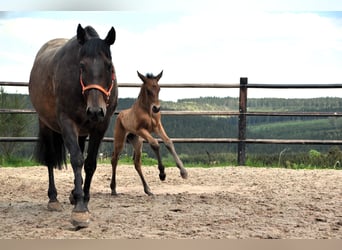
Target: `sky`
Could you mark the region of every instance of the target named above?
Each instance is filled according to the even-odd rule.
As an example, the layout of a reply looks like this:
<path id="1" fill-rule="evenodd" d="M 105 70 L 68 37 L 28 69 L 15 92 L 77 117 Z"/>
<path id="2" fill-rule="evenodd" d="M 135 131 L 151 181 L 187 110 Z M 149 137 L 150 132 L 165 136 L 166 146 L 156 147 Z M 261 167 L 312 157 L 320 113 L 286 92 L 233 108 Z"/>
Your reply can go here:
<path id="1" fill-rule="evenodd" d="M 254 1 L 235 1 L 234 5 L 229 1 L 212 0 L 166 1 L 147 0 L 143 1 L 128 0 L 124 1 L 115 0 L 111 2 L 110 11 L 106 11 L 91 4 L 84 6 L 70 4 L 57 12 L 55 6 L 37 5 L 37 9 L 29 9 L 24 6 L 12 7 L 12 2 L 0 12 L 0 71 L 1 81 L 17 81 L 28 82 L 30 72 L 36 53 L 43 44 L 53 38 L 70 38 L 76 35 L 76 30 L 79 23 L 84 27 L 90 25 L 96 29 L 101 38 L 105 38 L 112 25 L 116 31 L 116 40 L 111 49 L 119 83 L 141 83 L 136 72 L 158 74 L 161 70 L 165 71 L 159 83 L 238 83 L 241 77 L 248 77 L 248 83 L 269 83 L 273 84 L 292 83 L 309 84 L 342 83 L 342 3 L 334 1 L 325 1 L 325 6 L 313 5 L 319 1 L 268 1 L 264 0 Z M 342 97 L 342 90 L 283 90 L 249 89 L 248 97 L 276 97 L 291 98 L 331 96 Z M 178 99 L 205 96 L 238 96 L 238 89 L 168 89 L 161 89 L 160 99 L 174 101 Z M 137 97 L 139 89 L 131 88 L 120 88 L 118 97 Z M 9 92 L 28 93 L 26 88 L 5 88 Z M 86 11 L 93 8 L 98 11 Z"/>

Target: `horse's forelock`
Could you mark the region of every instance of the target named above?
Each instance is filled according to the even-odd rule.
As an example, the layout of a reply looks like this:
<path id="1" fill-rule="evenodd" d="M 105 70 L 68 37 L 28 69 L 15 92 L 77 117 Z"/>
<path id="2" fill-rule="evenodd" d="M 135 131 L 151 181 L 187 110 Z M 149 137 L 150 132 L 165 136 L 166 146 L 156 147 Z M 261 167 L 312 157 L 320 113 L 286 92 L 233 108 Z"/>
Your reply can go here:
<path id="1" fill-rule="evenodd" d="M 103 54 L 109 59 L 111 59 L 111 55 L 110 46 L 105 43 L 102 39 L 98 38 L 93 38 L 89 40 L 81 47 L 80 53 L 81 57 L 85 57 L 83 56 L 90 57 L 96 57 L 99 55 Z"/>

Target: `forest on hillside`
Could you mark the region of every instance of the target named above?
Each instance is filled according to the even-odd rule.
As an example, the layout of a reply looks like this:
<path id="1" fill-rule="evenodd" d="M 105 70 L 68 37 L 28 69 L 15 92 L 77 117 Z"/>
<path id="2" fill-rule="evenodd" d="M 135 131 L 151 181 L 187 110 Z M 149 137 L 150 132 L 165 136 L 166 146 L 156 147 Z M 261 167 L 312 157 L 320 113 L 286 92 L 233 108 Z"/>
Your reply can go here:
<path id="1" fill-rule="evenodd" d="M 342 140 L 342 118 L 336 117 L 323 117 L 259 116 L 247 116 L 247 138 L 288 139 L 327 139 Z M 238 116 L 209 116 L 201 115 L 195 116 L 163 115 L 162 121 L 166 131 L 170 137 L 182 137 L 234 138 L 238 137 Z M 293 99 L 277 98 L 256 98 L 248 99 L 248 111 L 268 112 L 272 111 L 291 112 L 342 112 L 342 98 L 325 97 L 323 98 Z M 238 111 L 238 98 L 232 97 L 219 98 L 215 97 L 202 97 L 191 99 L 182 99 L 175 102 L 161 102 L 162 110 L 195 111 Z M 11 136 L 15 137 L 22 136 L 37 136 L 37 114 L 0 114 L 0 137 Z M 193 143 L 179 143 L 175 145 L 178 153 L 185 158 L 189 156 L 195 156 L 207 158 L 227 154 L 236 154 L 237 144 L 231 143 L 224 144 L 214 143 L 207 144 Z M 306 145 L 251 145 L 247 146 L 247 155 L 277 155 L 285 149 L 290 153 L 308 152 L 312 150 L 324 153 L 328 153 L 332 146 Z M 30 143 L 18 143 L 0 142 L 0 152 L 2 156 L 32 157 L 34 145 Z M 14 108 L 19 109 L 32 109 L 28 95 L 8 94 L 1 90 L 0 95 L 0 109 Z M 120 98 L 117 111 L 130 107 L 136 99 L 130 98 Z M 106 156 L 112 155 L 112 143 L 102 143 L 100 151 Z M 113 137 L 114 116 L 105 137 Z M 148 155 L 153 156 L 152 152 L 147 145 L 143 146 Z M 123 154 L 131 154 L 130 146 L 126 146 Z M 162 145 L 162 155 L 168 158 L 168 154 Z"/>

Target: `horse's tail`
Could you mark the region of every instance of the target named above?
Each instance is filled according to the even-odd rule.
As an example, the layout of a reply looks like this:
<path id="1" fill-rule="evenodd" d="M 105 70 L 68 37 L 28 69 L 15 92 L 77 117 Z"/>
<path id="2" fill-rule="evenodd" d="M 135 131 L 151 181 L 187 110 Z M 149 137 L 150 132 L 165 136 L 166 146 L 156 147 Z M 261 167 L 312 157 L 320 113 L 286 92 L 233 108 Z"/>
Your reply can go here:
<path id="1" fill-rule="evenodd" d="M 45 125 L 39 120 L 39 131 L 38 140 L 35 152 L 36 160 L 40 163 L 49 167 L 53 167 L 61 169 L 63 165 L 66 166 L 66 151 L 63 140 L 62 135 L 52 130 Z"/>

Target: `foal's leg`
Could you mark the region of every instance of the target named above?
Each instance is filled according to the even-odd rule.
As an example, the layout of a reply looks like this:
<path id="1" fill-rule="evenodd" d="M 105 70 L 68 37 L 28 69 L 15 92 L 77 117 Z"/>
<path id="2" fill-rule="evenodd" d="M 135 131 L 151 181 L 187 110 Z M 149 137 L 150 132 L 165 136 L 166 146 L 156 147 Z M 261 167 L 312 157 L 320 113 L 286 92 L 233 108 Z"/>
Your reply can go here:
<path id="1" fill-rule="evenodd" d="M 116 188 L 116 171 L 119 158 L 120 154 L 122 151 L 125 143 L 126 137 L 126 132 L 124 128 L 121 124 L 119 117 L 118 117 L 115 124 L 114 135 L 114 149 L 112 155 L 111 161 L 112 169 L 112 177 L 110 187 L 112 191 L 111 192 L 112 195 L 117 195 Z"/>
<path id="2" fill-rule="evenodd" d="M 157 158 L 158 162 L 159 176 L 160 180 L 164 181 L 166 177 L 165 170 L 165 168 L 162 162 L 161 156 L 159 150 L 160 146 L 157 140 L 145 129 L 142 129 L 137 132 L 137 135 L 141 136 L 143 138 L 149 143 Z"/>
<path id="3" fill-rule="evenodd" d="M 144 188 L 144 192 L 148 195 L 153 195 L 143 175 L 141 167 L 141 158 L 143 142 L 140 137 L 132 134 L 129 134 L 127 138 L 130 144 L 132 144 L 132 145 L 134 149 L 134 155 L 133 157 L 135 168 L 139 175 L 142 182 Z"/>
<path id="4" fill-rule="evenodd" d="M 188 174 L 185 168 L 184 167 L 182 162 L 178 156 L 174 147 L 174 145 L 173 143 L 167 135 L 161 123 L 160 123 L 158 127 L 157 134 L 160 136 L 169 152 L 171 153 L 176 163 L 176 166 L 179 168 L 182 178 L 186 179 L 188 176 Z"/>

